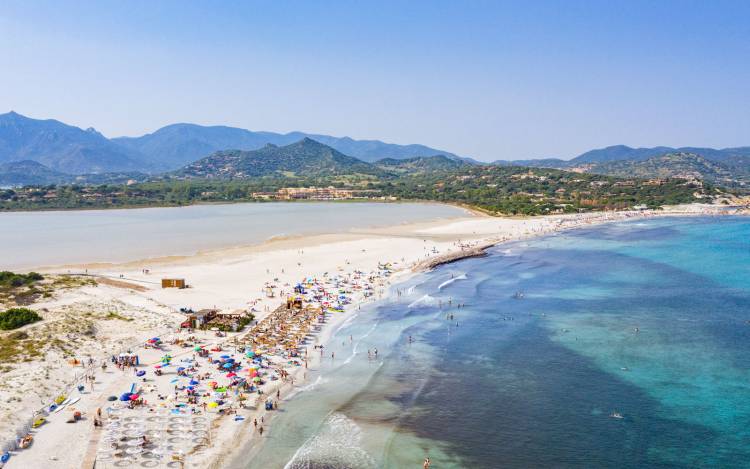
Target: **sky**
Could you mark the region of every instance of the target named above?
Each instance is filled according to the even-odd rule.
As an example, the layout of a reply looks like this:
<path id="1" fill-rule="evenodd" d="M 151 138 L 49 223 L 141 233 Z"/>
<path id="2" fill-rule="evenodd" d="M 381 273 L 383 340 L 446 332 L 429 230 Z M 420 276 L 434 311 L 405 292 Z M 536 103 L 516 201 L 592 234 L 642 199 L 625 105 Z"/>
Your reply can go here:
<path id="1" fill-rule="evenodd" d="M 196 2 L 176 1 L 65 1 L 3 0 L 0 4 L 0 113 L 13 110 L 33 118 L 53 118 L 82 128 L 94 127 L 108 137 L 141 135 L 173 122 L 187 122 L 280 132 L 301 131 L 405 144 L 418 143 L 481 160 L 572 157 L 585 151 L 614 144 L 724 147 L 750 145 L 750 1 L 707 1 L 478 1 L 299 1 Z"/>

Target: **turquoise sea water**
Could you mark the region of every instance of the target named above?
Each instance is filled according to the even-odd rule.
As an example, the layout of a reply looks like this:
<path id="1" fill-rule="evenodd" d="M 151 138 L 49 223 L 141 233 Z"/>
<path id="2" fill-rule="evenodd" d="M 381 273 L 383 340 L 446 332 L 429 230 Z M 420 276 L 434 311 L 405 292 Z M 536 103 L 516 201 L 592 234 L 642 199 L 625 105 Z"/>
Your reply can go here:
<path id="1" fill-rule="evenodd" d="M 466 260 L 434 270 L 395 287 L 399 291 L 391 299 L 362 309 L 336 333 L 328 347 L 337 356 L 309 374 L 307 383 L 275 416 L 261 451 L 250 459 L 241 454 L 235 467 L 344 468 L 419 468 L 424 457 L 429 455 L 435 468 L 619 467 L 750 467 L 750 219 L 724 218 L 663 219 L 613 224 L 496 247 L 487 258 Z M 367 351 L 378 347 L 378 359 L 368 359 Z"/>

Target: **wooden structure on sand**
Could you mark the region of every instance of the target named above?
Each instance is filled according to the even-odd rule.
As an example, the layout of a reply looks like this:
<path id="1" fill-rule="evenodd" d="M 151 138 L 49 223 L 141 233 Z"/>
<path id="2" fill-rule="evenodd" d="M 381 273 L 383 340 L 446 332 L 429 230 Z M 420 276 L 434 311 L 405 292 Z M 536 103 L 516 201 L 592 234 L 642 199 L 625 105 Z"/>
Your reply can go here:
<path id="1" fill-rule="evenodd" d="M 177 288 L 182 289 L 186 288 L 185 279 L 173 278 L 163 278 L 161 281 L 162 288 Z"/>

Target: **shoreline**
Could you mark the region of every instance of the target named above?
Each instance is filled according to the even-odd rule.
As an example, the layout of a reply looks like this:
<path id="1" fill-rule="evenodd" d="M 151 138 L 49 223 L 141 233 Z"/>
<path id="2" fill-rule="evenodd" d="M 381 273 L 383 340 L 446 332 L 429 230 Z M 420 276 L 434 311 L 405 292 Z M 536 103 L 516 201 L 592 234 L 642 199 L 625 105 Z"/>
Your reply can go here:
<path id="1" fill-rule="evenodd" d="M 43 208 L 0 210 L 0 213 L 33 213 L 37 212 L 48 213 L 54 212 L 89 211 L 137 210 L 142 209 L 173 208 L 187 208 L 195 206 L 204 206 L 250 204 L 296 203 L 320 203 L 324 202 L 329 203 L 377 203 L 388 204 L 415 203 L 424 204 L 447 205 L 466 209 L 468 211 L 482 212 L 474 207 L 457 203 L 444 202 L 425 199 L 398 199 L 394 200 L 374 199 L 332 199 L 328 200 L 306 199 L 298 199 L 290 200 L 278 199 L 274 200 L 254 199 L 248 199 L 246 200 L 224 201 L 199 201 L 187 204 L 141 205 L 131 205 L 96 207 Z"/>
<path id="2" fill-rule="evenodd" d="M 616 215 L 603 218 L 595 217 L 587 219 L 581 224 L 577 225 L 560 226 L 548 231 L 529 233 L 516 238 L 505 238 L 493 240 L 474 247 L 425 260 L 406 267 L 397 273 L 398 278 L 390 279 L 385 290 L 387 293 L 393 284 L 407 281 L 420 273 L 445 265 L 469 258 L 486 256 L 489 249 L 507 242 L 514 242 L 558 232 L 580 229 L 603 224 L 635 220 L 642 218 L 696 216 L 711 216 L 705 213 L 699 213 L 675 211 L 676 212 L 656 212 L 652 213 L 634 212 L 615 212 Z M 261 451 L 264 442 L 262 437 L 255 437 L 248 435 L 238 441 L 232 441 L 235 445 L 232 451 L 220 451 L 208 467 L 215 468 L 223 467 L 225 462 L 236 462 L 241 455 L 243 459 L 250 460 Z M 326 343 L 335 333 L 347 319 L 343 318 L 331 324 L 327 324 L 321 336 L 316 338 L 316 342 Z M 286 399 L 291 399 L 299 395 L 305 389 L 294 390 L 295 386 L 287 383 L 280 388 L 283 392 L 289 390 L 294 392 Z M 295 387 L 300 388 L 311 383 L 298 383 Z M 375 301 L 381 301 L 388 298 L 380 295 Z M 273 423 L 273 413 L 265 422 Z M 313 365 L 319 365 L 322 360 L 318 359 Z M 282 395 L 282 400 L 286 400 Z"/>
<path id="3" fill-rule="evenodd" d="M 135 265 L 154 264 L 162 265 L 185 261 L 199 261 L 203 258 L 222 256 L 227 257 L 239 255 L 247 252 L 260 251 L 294 245 L 309 239 L 320 239 L 320 242 L 327 242 L 328 238 L 339 236 L 361 237 L 382 231 L 391 233 L 400 228 L 408 230 L 413 227 L 430 226 L 452 221 L 486 216 L 464 207 L 434 202 L 414 202 L 419 205 L 448 206 L 456 209 L 457 213 L 431 216 L 419 221 L 407 221 L 395 222 L 388 220 L 381 220 L 347 228 L 338 228 L 315 227 L 293 230 L 291 234 L 283 233 L 272 234 L 264 238 L 252 241 L 232 241 L 198 247 L 188 247 L 166 255 L 148 253 L 142 254 L 131 253 L 118 259 L 102 260 L 89 260 L 85 259 L 56 263 L 29 263 L 22 265 L 5 267 L 18 272 L 38 271 L 52 273 L 63 273 L 68 270 L 128 268 Z M 328 201 L 307 201 L 306 204 L 326 204 Z M 147 207 L 156 209 L 163 208 L 189 208 L 185 207 Z M 409 202 L 394 202 L 394 204 L 409 205 Z M 357 201 L 356 203 L 371 203 L 367 201 Z M 240 204 L 218 204 L 222 205 L 242 205 Z M 270 205 L 276 202 L 263 202 Z"/>
<path id="4" fill-rule="evenodd" d="M 156 276 L 187 272 L 188 281 L 195 277 L 195 288 L 182 291 L 154 289 L 138 292 L 115 286 L 103 286 L 86 293 L 107 303 L 108 296 L 155 311 L 155 318 L 172 316 L 172 328 L 180 314 L 174 312 L 179 305 L 210 306 L 229 309 L 248 304 L 245 300 L 276 275 L 279 286 L 309 276 L 320 278 L 323 273 L 373 269 L 383 260 L 394 262 L 393 273 L 378 286 L 379 295 L 373 295 L 368 301 L 381 299 L 384 290 L 395 281 L 401 282 L 420 271 L 419 265 L 429 268 L 481 253 L 495 245 L 564 230 L 647 217 L 709 215 L 718 213 L 675 211 L 654 213 L 624 212 L 552 216 L 544 218 L 508 219 L 488 216 L 441 220 L 432 222 L 392 226 L 352 232 L 294 238 L 249 248 L 235 248 L 166 260 L 156 266 Z M 246 429 L 259 410 L 255 410 L 239 426 L 223 416 L 215 429 L 215 441 L 197 461 L 205 463 L 199 467 L 218 467 L 235 458 L 238 450 L 258 451 L 263 439 L 248 431 L 239 446 L 236 439 L 238 429 Z M 128 272 L 128 281 L 151 282 L 155 277 L 134 270 L 143 266 L 139 260 L 124 264 L 95 267 L 96 275 L 115 275 L 113 268 Z M 343 313 L 334 313 L 313 340 L 323 344 L 352 313 L 352 306 Z M 259 321 L 270 315 L 270 305 L 278 305 L 279 299 L 260 298 L 251 304 Z M 31 454 L 41 449 L 32 447 L 12 457 L 9 467 L 16 467 L 14 460 L 32 465 L 45 461 Z M 281 383 L 282 388 L 296 396 L 305 383 L 298 378 L 302 368 L 296 368 L 295 384 Z M 48 441 L 52 452 L 71 443 L 63 440 Z M 160 331 L 153 329 L 135 333 L 142 341 Z M 102 405 L 103 389 L 98 401 L 87 403 L 91 409 Z M 365 299 L 352 294 L 352 304 L 360 303 Z M 233 339 L 246 333 L 226 337 L 222 342 L 228 344 Z M 51 438 L 50 432 L 42 426 L 42 438 Z M 122 388 L 114 381 L 108 391 Z M 153 310 L 159 305 L 162 313 Z M 207 337 L 206 342 L 218 342 Z"/>

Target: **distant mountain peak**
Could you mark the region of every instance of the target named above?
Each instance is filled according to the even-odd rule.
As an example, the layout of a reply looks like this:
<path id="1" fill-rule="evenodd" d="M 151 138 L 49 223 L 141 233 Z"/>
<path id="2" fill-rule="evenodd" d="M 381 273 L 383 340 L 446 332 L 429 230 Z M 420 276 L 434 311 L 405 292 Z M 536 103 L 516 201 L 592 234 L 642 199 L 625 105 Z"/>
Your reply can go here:
<path id="1" fill-rule="evenodd" d="M 0 115 L 0 163 L 31 160 L 44 165 L 51 170 L 74 174 L 93 173 L 100 173 L 112 171 L 146 171 L 154 167 L 139 154 L 110 141 L 94 129 L 85 130 L 51 119 L 42 120 L 26 117 L 14 111 Z"/>

